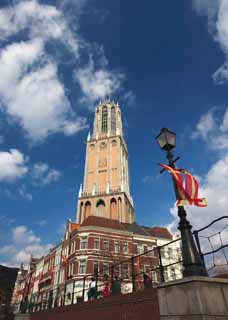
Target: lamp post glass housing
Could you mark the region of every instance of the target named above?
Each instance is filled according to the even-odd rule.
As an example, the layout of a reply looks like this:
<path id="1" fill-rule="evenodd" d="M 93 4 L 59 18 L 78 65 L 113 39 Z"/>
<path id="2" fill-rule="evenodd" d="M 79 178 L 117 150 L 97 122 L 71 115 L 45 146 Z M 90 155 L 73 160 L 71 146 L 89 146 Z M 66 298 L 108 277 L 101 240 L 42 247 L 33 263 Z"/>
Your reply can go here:
<path id="1" fill-rule="evenodd" d="M 175 148 L 176 144 L 176 135 L 175 133 L 170 131 L 166 128 L 162 128 L 160 133 L 156 138 L 157 141 L 161 149 L 166 151 L 168 152 Z"/>

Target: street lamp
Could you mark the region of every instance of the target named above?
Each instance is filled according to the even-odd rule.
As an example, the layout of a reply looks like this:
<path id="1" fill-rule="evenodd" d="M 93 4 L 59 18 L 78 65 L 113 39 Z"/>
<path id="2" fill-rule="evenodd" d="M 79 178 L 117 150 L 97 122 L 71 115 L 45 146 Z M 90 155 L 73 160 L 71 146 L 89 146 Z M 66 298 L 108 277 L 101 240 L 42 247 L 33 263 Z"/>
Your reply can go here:
<path id="1" fill-rule="evenodd" d="M 184 277 L 193 276 L 207 276 L 207 272 L 205 268 L 204 264 L 198 252 L 194 241 L 193 236 L 191 231 L 192 227 L 186 217 L 187 215 L 184 206 L 178 206 L 178 215 L 180 219 L 178 228 L 181 234 L 182 248 L 183 268 L 184 266 L 183 275 Z M 175 161 L 179 159 L 179 157 L 174 160 L 173 155 L 171 151 L 175 148 L 176 144 L 176 134 L 170 131 L 166 128 L 162 128 L 160 134 L 156 138 L 159 145 L 162 150 L 166 151 L 166 155 L 170 167 L 175 168 Z M 178 189 L 173 179 L 175 195 L 177 200 L 179 199 Z"/>

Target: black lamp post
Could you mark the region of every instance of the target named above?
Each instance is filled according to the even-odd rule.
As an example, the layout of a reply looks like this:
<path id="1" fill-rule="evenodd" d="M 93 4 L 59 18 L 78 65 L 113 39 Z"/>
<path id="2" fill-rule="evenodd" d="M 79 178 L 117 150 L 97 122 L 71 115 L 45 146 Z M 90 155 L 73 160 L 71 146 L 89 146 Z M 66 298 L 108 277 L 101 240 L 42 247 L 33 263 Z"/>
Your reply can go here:
<path id="1" fill-rule="evenodd" d="M 183 206 L 178 206 L 178 215 L 180 219 L 178 228 L 181 234 L 182 248 L 183 268 L 184 266 L 183 275 L 184 277 L 193 276 L 207 276 L 207 272 L 205 268 L 204 264 L 198 252 L 194 241 L 193 236 L 191 231 L 192 227 L 186 217 L 186 212 Z M 166 128 L 162 128 L 160 134 L 156 138 L 157 141 L 161 149 L 167 152 L 167 157 L 169 165 L 173 168 L 175 168 L 174 164 L 177 159 L 174 160 L 171 150 L 175 148 L 176 144 L 176 134 L 170 131 Z M 173 180 L 176 199 L 179 199 L 177 187 L 174 180 Z"/>

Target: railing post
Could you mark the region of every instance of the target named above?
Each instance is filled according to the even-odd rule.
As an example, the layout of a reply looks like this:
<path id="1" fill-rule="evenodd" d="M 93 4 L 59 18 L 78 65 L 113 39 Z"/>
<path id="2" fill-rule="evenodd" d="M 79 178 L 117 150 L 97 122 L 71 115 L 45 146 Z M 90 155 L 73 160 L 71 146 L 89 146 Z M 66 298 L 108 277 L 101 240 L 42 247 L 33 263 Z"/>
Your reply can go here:
<path id="1" fill-rule="evenodd" d="M 114 265 L 112 265 L 111 268 L 111 285 L 113 285 L 114 277 Z"/>
<path id="2" fill-rule="evenodd" d="M 66 292 L 66 285 L 67 285 L 65 281 L 64 292 L 64 294 L 63 299 L 64 297 L 63 302 L 63 306 L 65 306 L 65 302 Z"/>
<path id="3" fill-rule="evenodd" d="M 83 303 L 85 300 L 85 285 L 86 277 L 83 277 Z"/>
<path id="4" fill-rule="evenodd" d="M 161 282 L 165 282 L 164 275 L 164 268 L 162 262 L 161 251 L 161 247 L 158 246 L 157 248 L 158 250 L 159 264 L 159 268 L 160 272 Z"/>
<path id="5" fill-rule="evenodd" d="M 207 273 L 207 271 L 205 263 L 204 256 L 201 250 L 201 247 L 199 239 L 198 233 L 197 231 L 193 231 L 193 235 L 194 235 L 198 250 L 200 256 L 203 263 L 204 268 L 206 273 Z"/>
<path id="6" fill-rule="evenodd" d="M 136 290 L 135 277 L 135 258 L 133 255 L 131 258 L 132 275 L 132 287 L 133 285 L 132 289 L 133 287 L 133 292 L 137 291 Z"/>
<path id="7" fill-rule="evenodd" d="M 98 283 L 98 268 L 96 268 L 95 273 L 95 283 L 96 293 L 97 293 Z M 96 295 L 95 299 L 96 297 L 97 299 L 97 294 Z"/>
<path id="8" fill-rule="evenodd" d="M 72 297 L 71 304 L 74 304 L 74 295 L 75 285 L 75 281 L 73 281 L 73 288 Z"/>

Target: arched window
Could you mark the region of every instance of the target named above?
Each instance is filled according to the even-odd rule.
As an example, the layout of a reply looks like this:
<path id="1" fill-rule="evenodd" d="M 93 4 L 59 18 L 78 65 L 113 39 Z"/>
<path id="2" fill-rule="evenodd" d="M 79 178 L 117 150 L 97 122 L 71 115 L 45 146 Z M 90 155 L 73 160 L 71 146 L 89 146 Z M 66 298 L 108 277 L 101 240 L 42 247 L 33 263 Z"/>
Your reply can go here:
<path id="1" fill-rule="evenodd" d="M 90 145 L 90 149 L 89 149 L 91 152 L 95 150 L 95 146 L 96 145 L 92 144 Z"/>
<path id="2" fill-rule="evenodd" d="M 91 204 L 88 200 L 85 204 L 85 219 L 89 216 L 91 215 Z"/>
<path id="3" fill-rule="evenodd" d="M 108 111 L 106 106 L 105 105 L 102 109 L 102 118 L 101 129 L 102 133 L 107 133 L 108 125 Z"/>
<path id="4" fill-rule="evenodd" d="M 101 199 L 97 202 L 96 206 L 97 210 L 97 215 L 103 217 L 105 217 L 105 202 Z"/>
<path id="5" fill-rule="evenodd" d="M 112 107 L 111 110 L 111 132 L 114 133 L 115 133 L 116 129 L 116 112 L 115 107 Z"/>
<path id="6" fill-rule="evenodd" d="M 106 147 L 106 143 L 104 142 L 103 141 L 100 145 L 100 149 L 105 149 Z"/>
<path id="7" fill-rule="evenodd" d="M 117 210 L 117 202 L 115 198 L 112 198 L 110 202 L 111 219 L 118 219 Z"/>
<path id="8" fill-rule="evenodd" d="M 113 146 L 111 147 L 116 147 L 117 145 L 117 141 L 116 140 L 112 140 L 111 145 Z"/>

